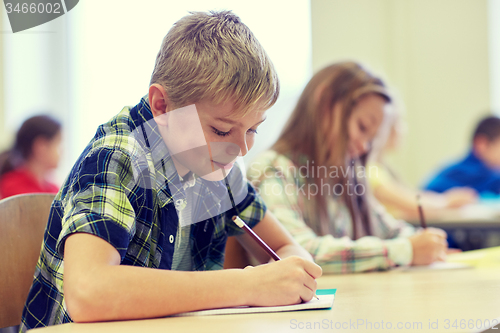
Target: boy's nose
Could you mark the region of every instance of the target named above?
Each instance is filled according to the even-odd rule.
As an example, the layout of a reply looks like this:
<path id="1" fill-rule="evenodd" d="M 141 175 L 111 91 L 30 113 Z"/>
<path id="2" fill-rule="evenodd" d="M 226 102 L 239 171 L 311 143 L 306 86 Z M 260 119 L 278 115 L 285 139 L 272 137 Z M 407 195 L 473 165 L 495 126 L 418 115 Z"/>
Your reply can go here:
<path id="1" fill-rule="evenodd" d="M 226 148 L 226 152 L 228 155 L 235 156 L 243 156 L 247 153 L 246 146 L 244 144 L 245 150 L 241 149 L 241 146 L 237 144 L 233 143 L 230 143 Z"/>
<path id="2" fill-rule="evenodd" d="M 226 148 L 226 152 L 228 155 L 235 156 L 239 155 L 240 149 L 238 145 L 233 143 L 229 143 Z"/>
<path id="3" fill-rule="evenodd" d="M 240 147 L 240 155 L 238 156 L 245 156 L 248 152 L 248 148 L 246 144 L 246 143 L 242 146 L 244 147 Z"/>
<path id="4" fill-rule="evenodd" d="M 248 153 L 248 148 L 245 140 L 240 141 L 242 142 L 234 143 L 230 143 L 226 148 L 226 152 L 228 155 L 235 156 L 244 156 Z"/>

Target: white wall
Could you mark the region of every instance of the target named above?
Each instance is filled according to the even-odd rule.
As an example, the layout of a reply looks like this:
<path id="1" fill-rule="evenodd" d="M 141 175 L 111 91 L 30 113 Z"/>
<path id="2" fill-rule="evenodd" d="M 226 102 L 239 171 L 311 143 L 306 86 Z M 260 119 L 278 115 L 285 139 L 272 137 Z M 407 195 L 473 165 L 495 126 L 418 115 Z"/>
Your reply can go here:
<path id="1" fill-rule="evenodd" d="M 493 111 L 498 115 L 500 115 L 500 0 L 488 0 L 488 20 L 489 54 L 490 91 L 491 107 Z"/>
<path id="2" fill-rule="evenodd" d="M 15 133 L 23 121 L 34 114 L 45 113 L 53 115 L 63 123 L 63 128 L 67 129 L 67 124 L 70 117 L 70 110 L 68 102 L 67 38 L 67 24 L 69 15 L 65 15 L 40 26 L 24 31 L 13 34 L 3 4 L 1 10 L 2 21 L 1 48 L 1 59 L 3 87 L 1 91 L 0 124 L 0 150 L 6 149 L 12 145 Z M 64 129 L 64 152 L 68 151 L 71 141 L 70 131 Z M 65 168 L 68 156 L 66 152 L 61 170 Z M 61 172 L 55 176 L 60 181 L 64 176 Z"/>
<path id="3" fill-rule="evenodd" d="M 492 89 L 499 90 L 499 62 L 493 62 L 498 51 L 499 32 L 488 35 L 488 26 L 498 26 L 499 22 L 488 8 L 498 8 L 500 0 L 311 0 L 311 8 L 307 0 L 283 1 L 232 2 L 228 0 L 176 2 L 177 8 L 164 1 L 143 0 L 138 7 L 136 0 L 82 1 L 69 13 L 51 22 L 22 33 L 8 34 L 4 7 L 0 6 L 4 22 L 1 38 L 3 46 L 2 76 L 4 80 L 4 96 L 0 95 L 0 150 L 8 145 L 16 127 L 32 110 L 49 109 L 63 118 L 66 128 L 66 158 L 60 177 L 66 174 L 70 166 L 94 133 L 97 125 L 106 121 L 126 105 L 134 105 L 146 92 L 155 57 L 163 37 L 173 22 L 190 10 L 232 8 L 259 38 L 276 66 L 282 83 L 282 94 L 276 106 L 268 112 L 269 118 L 262 126 L 255 146 L 249 157 L 273 143 L 312 71 L 334 61 L 351 58 L 361 61 L 385 77 L 390 85 L 397 89 L 406 106 L 409 132 L 404 149 L 391 160 L 409 183 L 419 185 L 427 174 L 447 159 L 460 156 L 467 147 L 473 122 L 492 105 L 499 105 L 499 93 L 493 94 Z M 13 59 L 17 61 L 16 69 L 8 63 Z M 488 38 L 497 43 L 488 45 Z"/>
<path id="4" fill-rule="evenodd" d="M 409 130 L 405 144 L 398 154 L 391 159 L 405 180 L 414 185 L 420 185 L 426 176 L 445 161 L 460 156 L 467 148 L 472 127 L 479 116 L 485 114 L 490 106 L 487 0 L 349 0 L 312 0 L 313 71 L 337 60 L 354 59 L 366 64 L 375 72 L 381 74 L 393 88 L 397 90 L 406 107 Z"/>
<path id="5" fill-rule="evenodd" d="M 142 0 L 139 6 L 136 0 L 108 0 L 104 1 L 80 1 L 76 7 L 65 15 L 43 25 L 15 34 L 11 33 L 4 6 L 0 6 L 3 17 L 3 32 L 0 37 L 4 44 L 2 51 L 3 59 L 2 77 L 5 81 L 4 97 L 1 102 L 4 108 L 0 110 L 0 150 L 10 146 L 15 131 L 23 120 L 34 113 L 46 110 L 58 117 L 64 122 L 64 159 L 57 176 L 61 182 L 85 146 L 95 133 L 97 126 L 107 121 L 127 105 L 135 105 L 148 91 L 149 82 L 158 50 L 164 37 L 174 22 L 191 11 L 201 11 L 217 9 L 231 9 L 249 26 L 269 54 L 281 80 L 281 94 L 277 103 L 268 113 L 268 119 L 260 128 L 255 145 L 248 157 L 249 159 L 274 142 L 298 95 L 311 74 L 311 51 L 310 6 L 309 0 L 235 2 L 228 0 L 188 0 L 182 1 Z"/>
<path id="6" fill-rule="evenodd" d="M 5 102 L 4 95 L 4 77 L 3 72 L 4 74 L 3 47 L 3 42 L 4 38 L 0 38 L 0 74 L 1 72 L 0 79 L 0 152 L 7 146 L 8 137 L 4 128 L 4 100 Z M 2 6 L 0 10 L 0 28 L 3 30 L 4 11 Z"/>
<path id="7" fill-rule="evenodd" d="M 278 102 L 268 113 L 268 120 L 260 127 L 255 146 L 248 155 L 247 161 L 274 141 L 294 102 L 311 73 L 310 8 L 309 1 L 303 0 L 289 1 L 271 1 L 259 0 L 251 2 L 236 2 L 228 0 L 207 1 L 193 0 L 178 2 L 174 5 L 170 2 L 146 0 L 138 7 L 136 1 L 108 0 L 101 2 L 81 1 L 74 11 L 78 16 L 71 22 L 72 36 L 70 66 L 74 71 L 71 94 L 73 109 L 72 131 L 77 139 L 72 154 L 75 159 L 95 132 L 96 127 L 118 113 L 123 106 L 136 104 L 148 91 L 150 77 L 153 70 L 155 59 L 163 38 L 174 22 L 192 11 L 202 11 L 214 9 L 232 9 L 255 34 L 273 61 L 281 81 L 281 94 Z"/>

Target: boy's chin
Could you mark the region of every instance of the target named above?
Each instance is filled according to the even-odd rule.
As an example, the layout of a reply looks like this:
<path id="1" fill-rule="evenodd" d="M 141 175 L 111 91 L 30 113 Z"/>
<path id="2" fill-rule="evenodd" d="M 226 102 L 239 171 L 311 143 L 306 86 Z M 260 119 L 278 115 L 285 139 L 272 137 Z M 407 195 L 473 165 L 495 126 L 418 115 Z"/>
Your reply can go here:
<path id="1" fill-rule="evenodd" d="M 209 173 L 204 175 L 200 175 L 200 177 L 208 181 L 220 181 L 224 180 L 227 175 L 228 175 L 232 168 L 230 169 L 223 169 L 225 170 L 219 169 L 211 173 Z"/>

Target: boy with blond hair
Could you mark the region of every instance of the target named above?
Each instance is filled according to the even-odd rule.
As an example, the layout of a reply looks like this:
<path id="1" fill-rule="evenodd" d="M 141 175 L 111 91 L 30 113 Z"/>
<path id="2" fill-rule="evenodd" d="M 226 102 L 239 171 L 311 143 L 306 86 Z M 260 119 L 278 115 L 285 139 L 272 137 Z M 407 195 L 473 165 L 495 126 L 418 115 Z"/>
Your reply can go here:
<path id="1" fill-rule="evenodd" d="M 192 13 L 178 21 L 166 35 L 157 58 L 148 93 L 135 107 L 123 109 L 118 115 L 99 127 L 95 136 L 81 155 L 53 203 L 35 276 L 23 314 L 21 333 L 31 328 L 68 322 L 88 322 L 159 317 L 187 311 L 243 305 L 281 305 L 307 301 L 313 297 L 321 270 L 270 214 L 252 186 L 247 183 L 235 159 L 246 154 L 252 146 L 258 125 L 265 120 L 265 111 L 276 102 L 279 91 L 278 77 L 267 55 L 249 29 L 231 11 L 203 13 Z M 262 263 L 270 260 L 266 253 L 231 221 L 233 215 L 240 215 L 284 260 L 243 270 L 221 270 L 227 236 L 237 235 L 242 245 Z"/>

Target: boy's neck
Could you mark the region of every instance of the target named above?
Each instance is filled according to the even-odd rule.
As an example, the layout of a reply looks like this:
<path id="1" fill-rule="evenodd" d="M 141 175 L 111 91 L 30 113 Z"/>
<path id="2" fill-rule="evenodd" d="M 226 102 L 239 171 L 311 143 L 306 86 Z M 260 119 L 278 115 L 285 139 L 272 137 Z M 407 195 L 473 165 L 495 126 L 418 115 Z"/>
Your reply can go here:
<path id="1" fill-rule="evenodd" d="M 179 176 L 182 179 L 191 171 L 183 165 L 177 161 L 175 157 L 172 157 L 172 160 Z"/>

